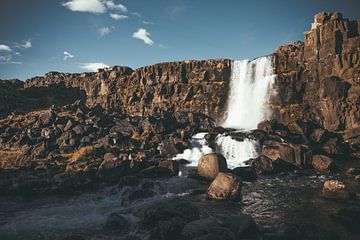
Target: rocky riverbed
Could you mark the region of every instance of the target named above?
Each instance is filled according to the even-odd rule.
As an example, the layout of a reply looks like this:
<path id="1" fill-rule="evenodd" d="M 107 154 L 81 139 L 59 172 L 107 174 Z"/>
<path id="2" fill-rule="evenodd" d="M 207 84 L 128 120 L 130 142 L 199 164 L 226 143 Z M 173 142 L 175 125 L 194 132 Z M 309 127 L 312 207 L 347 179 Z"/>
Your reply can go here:
<path id="1" fill-rule="evenodd" d="M 312 172 L 302 172 L 276 176 L 262 177 L 253 182 L 244 182 L 242 193 L 244 199 L 240 202 L 210 200 L 206 198 L 206 191 L 208 184 L 201 181 L 183 177 L 174 177 L 162 179 L 125 177 L 118 185 L 104 188 L 100 191 L 92 191 L 79 193 L 72 196 L 60 195 L 29 195 L 13 197 L 1 196 L 0 201 L 1 216 L 0 233 L 3 239 L 141 239 L 182 239 L 181 234 L 186 223 L 190 223 L 198 219 L 215 219 L 220 230 L 219 237 L 213 239 L 235 239 L 232 232 L 220 227 L 228 217 L 243 216 L 237 220 L 239 225 L 245 224 L 243 231 L 248 235 L 248 239 L 356 239 L 360 236 L 356 229 L 350 229 L 359 223 L 358 215 L 350 218 L 347 224 L 335 220 L 339 210 L 352 208 L 357 209 L 359 215 L 360 205 L 357 200 L 329 200 L 321 196 L 321 190 L 324 182 L 329 179 L 339 179 L 339 175 L 319 175 Z M 192 229 L 194 236 L 205 235 L 211 231 L 214 223 L 204 222 L 202 228 Z M 247 225 L 251 218 L 247 219 L 242 214 L 250 214 L 256 223 L 256 228 Z"/>

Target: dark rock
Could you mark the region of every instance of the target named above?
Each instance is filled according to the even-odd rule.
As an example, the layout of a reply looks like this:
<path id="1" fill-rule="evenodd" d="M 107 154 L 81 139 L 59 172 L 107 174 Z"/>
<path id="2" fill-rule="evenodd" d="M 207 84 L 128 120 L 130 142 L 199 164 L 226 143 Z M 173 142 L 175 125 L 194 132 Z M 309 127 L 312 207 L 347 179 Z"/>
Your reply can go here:
<path id="1" fill-rule="evenodd" d="M 258 234 L 258 230 L 255 222 L 251 216 L 250 215 L 242 214 L 232 216 L 228 217 L 223 221 L 222 225 L 227 228 L 229 228 L 234 234 L 235 232 L 236 239 L 242 239 L 244 238 L 256 236 Z"/>
<path id="2" fill-rule="evenodd" d="M 185 239 L 194 239 L 198 237 L 201 237 L 208 234 L 210 231 L 212 229 L 221 227 L 217 219 L 213 217 L 208 217 L 210 218 L 206 218 L 193 221 L 186 224 L 183 229 L 181 234 L 184 238 Z"/>
<path id="3" fill-rule="evenodd" d="M 174 217 L 167 221 L 159 221 L 157 226 L 155 228 L 151 233 L 150 239 L 153 240 L 162 240 L 175 239 L 179 239 L 179 237 L 184 226 L 184 222 L 182 218 L 178 217 Z"/>
<path id="4" fill-rule="evenodd" d="M 241 193 L 242 183 L 241 178 L 235 175 L 228 173 L 221 173 L 221 171 L 213 181 L 207 191 L 207 197 L 212 199 L 221 200 L 225 200 L 240 201 L 242 197 Z"/>
<path id="5" fill-rule="evenodd" d="M 335 214 L 329 215 L 332 220 L 348 229 L 352 234 L 360 233 L 360 228 L 359 230 L 360 222 L 360 208 L 358 207 L 348 207 L 341 209 Z"/>
<path id="6" fill-rule="evenodd" d="M 227 166 L 226 159 L 220 154 L 214 153 L 210 153 L 212 154 L 207 154 L 202 157 L 198 162 L 198 175 L 209 179 L 215 179 L 219 172 L 222 172 L 227 171 Z"/>
<path id="7" fill-rule="evenodd" d="M 256 170 L 252 167 L 239 167 L 232 169 L 231 172 L 236 175 L 241 177 L 242 180 L 247 181 L 255 181 L 257 179 L 257 175 Z"/>
<path id="8" fill-rule="evenodd" d="M 169 160 L 164 160 L 159 162 L 159 167 L 165 168 L 170 170 L 173 174 L 174 175 L 178 175 L 180 166 L 179 161 Z"/>
<path id="9" fill-rule="evenodd" d="M 129 225 L 128 221 L 124 217 L 117 213 L 111 213 L 108 217 L 104 226 L 104 230 L 108 231 L 117 232 L 122 232 L 127 230 Z"/>
<path id="10" fill-rule="evenodd" d="M 324 155 L 314 155 L 313 158 L 312 164 L 313 168 L 322 173 L 329 173 L 332 169 L 333 171 L 334 165 L 334 160 L 331 158 Z"/>
<path id="11" fill-rule="evenodd" d="M 299 224 L 294 224 L 287 227 L 285 230 L 284 235 L 285 233 L 285 238 L 283 239 L 300 240 L 306 239 L 311 240 L 340 240 L 339 236 L 336 233 L 315 225 L 310 223 L 297 223 Z"/>
<path id="12" fill-rule="evenodd" d="M 262 155 L 257 158 L 248 160 L 246 163 L 251 167 L 255 169 L 257 175 L 266 174 L 273 174 L 283 172 L 287 172 L 296 170 L 299 168 L 294 165 L 285 161 L 280 159 L 276 160 L 273 160 L 265 156 L 262 156 Z"/>

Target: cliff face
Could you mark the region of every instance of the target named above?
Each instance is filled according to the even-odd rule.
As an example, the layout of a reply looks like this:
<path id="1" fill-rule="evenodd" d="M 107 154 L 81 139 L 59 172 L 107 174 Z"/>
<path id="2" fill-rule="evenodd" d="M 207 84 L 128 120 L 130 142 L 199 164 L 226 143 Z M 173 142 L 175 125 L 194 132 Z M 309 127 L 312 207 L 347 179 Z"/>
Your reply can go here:
<path id="1" fill-rule="evenodd" d="M 340 13 L 320 13 L 316 15 L 310 31 L 304 33 L 305 37 L 304 41 L 281 47 L 276 50 L 276 69 L 278 76 L 276 84 L 277 96 L 272 101 L 274 117 L 283 123 L 287 123 L 299 119 L 314 121 L 321 126 L 330 131 L 342 131 L 349 132 L 360 128 L 360 20 L 353 21 L 343 18 Z"/>
<path id="2" fill-rule="evenodd" d="M 25 84 L 24 89 L 41 88 L 61 84 L 69 88 L 77 88 L 85 92 L 86 96 L 86 102 L 89 107 L 93 107 L 99 105 L 106 109 L 122 110 L 124 113 L 135 116 L 148 116 L 164 110 L 170 110 L 184 112 L 196 112 L 205 114 L 217 119 L 221 116 L 221 111 L 225 103 L 231 71 L 231 60 L 208 60 L 206 61 L 191 61 L 162 63 L 141 68 L 134 71 L 126 67 L 115 67 L 103 69 L 96 73 L 70 74 L 66 74 L 54 72 L 49 73 L 43 77 L 38 77 L 28 80 Z"/>

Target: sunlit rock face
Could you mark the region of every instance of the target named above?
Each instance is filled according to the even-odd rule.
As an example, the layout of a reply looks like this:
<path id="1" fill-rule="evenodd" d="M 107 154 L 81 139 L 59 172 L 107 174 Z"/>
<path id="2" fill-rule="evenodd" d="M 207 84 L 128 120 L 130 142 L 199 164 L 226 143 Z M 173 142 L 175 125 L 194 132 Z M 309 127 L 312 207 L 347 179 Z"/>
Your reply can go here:
<path id="1" fill-rule="evenodd" d="M 304 42 L 298 42 L 278 48 L 275 53 L 276 59 L 276 71 L 278 77 L 275 85 L 278 93 L 272 100 L 272 108 L 275 118 L 284 123 L 290 122 L 296 119 L 312 120 L 330 131 L 344 130 L 347 132 L 360 127 L 360 73 L 359 69 L 360 63 L 360 21 L 344 19 L 340 13 L 323 13 L 316 14 L 311 30 L 304 33 Z"/>

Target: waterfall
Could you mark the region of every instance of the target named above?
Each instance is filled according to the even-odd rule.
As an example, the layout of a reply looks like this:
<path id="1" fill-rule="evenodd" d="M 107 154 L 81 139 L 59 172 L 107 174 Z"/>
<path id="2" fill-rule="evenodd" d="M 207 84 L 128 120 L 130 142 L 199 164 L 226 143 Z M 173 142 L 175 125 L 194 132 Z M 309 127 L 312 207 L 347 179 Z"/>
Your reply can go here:
<path id="1" fill-rule="evenodd" d="M 249 60 L 235 61 L 232 64 L 232 69 L 230 83 L 230 92 L 227 105 L 227 114 L 222 126 L 226 128 L 232 128 L 243 131 L 248 131 L 257 128 L 258 123 L 266 119 L 269 115 L 269 108 L 267 104 L 271 93 L 271 87 L 275 79 L 273 63 L 273 56 L 266 56 L 250 61 Z M 242 141 L 237 141 L 228 136 L 219 135 L 216 139 L 217 148 L 216 151 L 224 155 L 227 160 L 229 168 L 232 168 L 243 165 L 246 160 L 257 157 L 259 148 L 258 144 L 255 140 L 245 139 Z"/>
<path id="2" fill-rule="evenodd" d="M 229 87 L 230 90 L 227 102 L 226 117 L 221 125 L 225 128 L 232 128 L 238 131 L 249 131 L 257 128 L 258 123 L 268 118 L 270 112 L 269 106 L 267 105 L 275 78 L 273 63 L 273 56 L 266 56 L 251 61 L 247 60 L 237 61 L 232 61 L 231 76 Z M 246 139 L 239 141 L 232 139 L 231 134 L 224 135 L 220 133 L 215 140 L 216 147 L 215 152 L 219 152 L 227 159 L 228 167 L 233 168 L 244 165 L 244 161 L 258 156 L 259 148 L 258 142 L 252 139 Z M 194 136 L 192 140 L 192 148 L 185 150 L 182 154 L 178 154 L 174 159 L 185 159 L 190 161 L 190 166 L 196 166 L 199 159 L 204 155 L 213 151 L 207 144 L 204 138 L 207 133 L 201 133 Z"/>
<path id="3" fill-rule="evenodd" d="M 232 65 L 232 69 L 229 89 L 230 89 L 227 106 L 227 115 L 222 125 L 224 128 L 232 128 L 246 130 L 256 129 L 258 123 L 264 120 L 268 116 L 269 110 L 267 104 L 266 104 L 269 98 L 269 91 L 273 83 L 275 78 L 273 64 L 273 56 L 265 56 L 251 61 L 247 60 L 237 61 L 233 61 Z"/>

